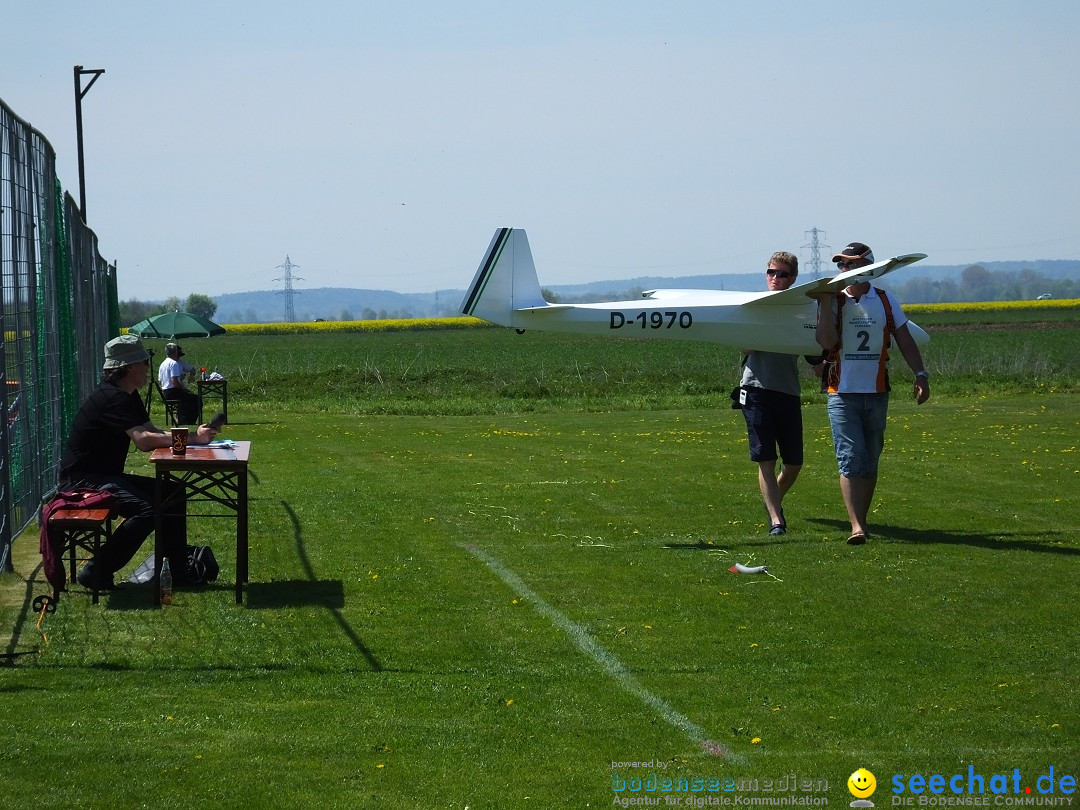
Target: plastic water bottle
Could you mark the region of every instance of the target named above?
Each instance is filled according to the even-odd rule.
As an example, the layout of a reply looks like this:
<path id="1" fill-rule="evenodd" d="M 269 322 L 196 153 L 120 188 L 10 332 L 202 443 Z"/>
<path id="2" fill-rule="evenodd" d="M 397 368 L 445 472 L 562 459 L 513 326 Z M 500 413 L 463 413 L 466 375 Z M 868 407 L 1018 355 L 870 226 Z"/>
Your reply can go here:
<path id="1" fill-rule="evenodd" d="M 172 605 L 173 582 L 169 560 L 165 558 L 162 564 L 159 580 L 160 596 L 160 603 L 163 605 Z"/>

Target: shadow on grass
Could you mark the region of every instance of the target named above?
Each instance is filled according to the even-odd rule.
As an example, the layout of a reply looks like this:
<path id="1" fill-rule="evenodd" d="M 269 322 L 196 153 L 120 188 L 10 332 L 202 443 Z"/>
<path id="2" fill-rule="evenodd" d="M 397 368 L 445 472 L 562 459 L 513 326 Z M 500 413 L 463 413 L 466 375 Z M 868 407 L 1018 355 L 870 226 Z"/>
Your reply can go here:
<path id="1" fill-rule="evenodd" d="M 341 610 L 345 606 L 344 589 L 342 580 L 285 580 L 266 583 L 254 582 L 248 584 L 248 607 L 253 609 L 315 606 Z"/>
<path id="2" fill-rule="evenodd" d="M 773 546 L 782 545 L 790 545 L 793 538 L 789 537 L 765 537 L 732 542 L 710 543 L 703 541 L 674 542 L 666 544 L 662 547 L 669 550 L 684 551 L 721 551 L 735 547 Z"/>
<path id="3" fill-rule="evenodd" d="M 1000 532 L 993 534 L 895 526 L 884 524 L 871 524 L 870 541 L 891 541 L 918 544 L 934 544 L 965 545 L 993 550 L 1018 550 L 1080 557 L 1080 547 L 1053 545 L 1053 541 L 1069 539 L 1075 536 L 1065 531 L 1047 532 Z M 749 538 L 713 544 L 703 540 L 666 543 L 664 549 L 680 551 L 715 551 L 733 548 L 745 548 L 779 546 L 806 541 L 796 530 L 787 535 L 776 537 Z M 808 518 L 805 522 L 816 524 L 836 534 L 837 541 L 843 543 L 850 531 L 850 525 L 846 520 L 818 518 Z"/>
<path id="4" fill-rule="evenodd" d="M 994 550 L 1018 550 L 1070 556 L 1080 556 L 1080 548 L 1050 544 L 1056 539 L 1066 539 L 1075 535 L 1063 531 L 1047 532 L 997 532 L 992 535 L 982 532 L 969 532 L 935 529 L 922 529 L 905 526 L 894 526 L 886 524 L 870 524 L 870 540 L 897 541 L 905 543 L 963 545 Z M 845 520 L 810 518 L 806 521 L 835 530 L 839 538 L 848 534 L 851 525 Z"/>
<path id="5" fill-rule="evenodd" d="M 344 595 L 341 581 L 335 581 L 340 593 L 340 605 L 328 606 L 335 620 L 349 639 L 365 658 L 373 671 L 378 672 L 384 671 L 382 665 L 351 626 L 340 613 L 340 608 L 344 606 Z M 318 580 L 304 547 L 301 524 L 295 512 L 287 502 L 282 501 L 282 505 L 292 522 L 297 551 L 300 560 L 308 579 L 301 584 L 309 591 L 314 588 L 326 587 L 327 582 Z M 252 593 L 253 584 L 249 583 L 249 594 Z M 288 583 L 276 583 L 283 586 Z"/>
<path id="6" fill-rule="evenodd" d="M 0 660 L 0 666 L 13 666 L 19 657 L 26 655 L 26 652 L 16 652 L 26 623 L 32 616 L 31 609 L 34 596 L 34 590 L 38 585 L 38 575 L 43 572 L 43 563 L 39 562 L 37 566 L 26 580 L 23 596 L 23 604 L 13 628 L 9 643 Z M 50 587 L 48 592 L 51 597 L 52 591 Z"/>
<path id="7" fill-rule="evenodd" d="M 158 606 L 154 604 L 154 585 L 150 583 L 135 584 L 125 580 L 120 580 L 116 589 L 102 593 L 102 598 L 105 603 L 105 609 L 121 611 L 138 610 L 159 610 Z M 234 592 L 234 584 L 218 581 L 202 585 L 189 587 L 181 587 L 176 589 L 178 593 L 196 593 L 218 591 Z M 73 598 L 81 598 L 82 592 L 77 591 L 73 593 Z M 65 592 L 61 597 L 61 603 L 66 598 L 72 598 Z M 89 598 L 89 590 L 84 593 Z"/>

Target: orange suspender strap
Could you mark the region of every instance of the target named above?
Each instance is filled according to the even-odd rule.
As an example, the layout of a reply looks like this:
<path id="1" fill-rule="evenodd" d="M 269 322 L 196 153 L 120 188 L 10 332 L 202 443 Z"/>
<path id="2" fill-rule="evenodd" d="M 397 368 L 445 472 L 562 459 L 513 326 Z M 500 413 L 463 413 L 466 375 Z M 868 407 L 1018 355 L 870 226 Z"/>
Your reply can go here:
<path id="1" fill-rule="evenodd" d="M 825 375 L 826 389 L 828 393 L 837 393 L 840 379 L 840 349 L 842 341 L 838 339 L 838 343 L 829 352 L 826 360 Z M 841 334 L 842 311 L 846 297 L 843 293 L 837 293 L 836 329 L 838 338 Z"/>
<path id="2" fill-rule="evenodd" d="M 888 373 L 889 349 L 891 345 L 891 337 L 895 327 L 891 304 L 884 290 L 875 288 L 883 303 L 886 317 L 886 324 L 881 354 L 879 360 L 879 364 L 876 388 L 877 392 L 886 392 L 891 390 Z"/>

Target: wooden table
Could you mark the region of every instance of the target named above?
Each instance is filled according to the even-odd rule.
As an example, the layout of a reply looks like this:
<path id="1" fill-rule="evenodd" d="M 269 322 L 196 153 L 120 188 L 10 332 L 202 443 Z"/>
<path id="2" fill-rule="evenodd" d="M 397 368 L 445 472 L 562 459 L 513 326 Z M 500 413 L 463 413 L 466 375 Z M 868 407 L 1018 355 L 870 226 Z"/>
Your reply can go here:
<path id="1" fill-rule="evenodd" d="M 224 506 L 236 514 L 236 576 L 235 597 L 237 605 L 243 602 L 243 585 L 248 579 L 248 461 L 251 441 L 235 441 L 232 448 L 213 448 L 202 446 L 188 446 L 186 455 L 174 455 L 169 447 L 154 450 L 150 457 L 156 468 L 155 583 L 164 557 L 161 540 L 167 507 L 171 501 L 166 502 L 164 494 L 169 482 L 177 482 L 183 486 L 176 488 L 176 492 L 183 492 L 189 503 L 210 502 Z M 188 517 L 227 517 L 227 515 L 189 513 Z M 154 587 L 154 605 L 160 604 L 160 590 Z"/>

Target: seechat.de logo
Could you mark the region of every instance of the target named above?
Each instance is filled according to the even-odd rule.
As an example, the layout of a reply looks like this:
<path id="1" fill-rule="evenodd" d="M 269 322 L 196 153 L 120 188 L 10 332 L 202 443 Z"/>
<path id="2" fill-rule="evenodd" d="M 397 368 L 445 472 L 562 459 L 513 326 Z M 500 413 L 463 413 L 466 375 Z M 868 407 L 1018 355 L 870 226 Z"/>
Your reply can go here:
<path id="1" fill-rule="evenodd" d="M 877 785 L 875 775 L 865 768 L 860 768 L 852 773 L 847 782 L 850 793 L 855 797 L 855 801 L 850 803 L 850 807 L 863 808 L 872 808 L 875 804 L 868 799 L 876 789 Z"/>
<path id="2" fill-rule="evenodd" d="M 1077 777 L 1071 774 L 1056 773 L 1053 766 L 1033 779 L 1023 777 L 1019 768 L 1014 768 L 1012 773 L 997 773 L 985 775 L 976 771 L 973 763 L 969 765 L 966 773 L 924 775 L 918 772 L 909 776 L 897 774 L 892 777 L 892 806 L 941 805 L 959 803 L 952 796 L 963 795 L 975 797 L 962 803 L 1003 806 L 1014 805 L 1036 805 L 1049 806 L 1070 805 L 1077 786 Z"/>

